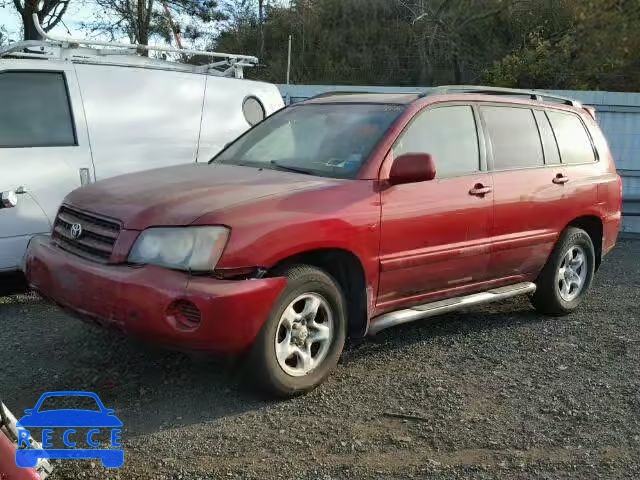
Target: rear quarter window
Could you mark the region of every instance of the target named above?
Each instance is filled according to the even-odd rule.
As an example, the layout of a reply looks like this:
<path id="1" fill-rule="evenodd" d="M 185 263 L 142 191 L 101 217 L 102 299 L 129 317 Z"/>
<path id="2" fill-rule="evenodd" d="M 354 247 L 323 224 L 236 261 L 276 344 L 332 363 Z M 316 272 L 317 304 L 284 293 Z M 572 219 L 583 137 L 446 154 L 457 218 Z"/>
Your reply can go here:
<path id="1" fill-rule="evenodd" d="M 546 112 L 554 132 L 558 146 L 562 163 L 569 164 L 575 164 L 595 162 L 595 154 L 591 140 L 582 121 L 577 115 L 570 113 L 555 111 L 548 111 Z"/>

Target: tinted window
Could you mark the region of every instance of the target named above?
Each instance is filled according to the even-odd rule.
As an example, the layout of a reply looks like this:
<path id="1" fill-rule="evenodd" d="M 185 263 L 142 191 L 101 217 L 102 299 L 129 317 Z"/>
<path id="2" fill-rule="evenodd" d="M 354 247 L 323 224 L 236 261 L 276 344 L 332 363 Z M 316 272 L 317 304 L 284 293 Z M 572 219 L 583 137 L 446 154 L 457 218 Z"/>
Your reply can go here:
<path id="1" fill-rule="evenodd" d="M 544 154 L 544 158 L 545 164 L 560 164 L 560 157 L 558 148 L 552 128 L 547 117 L 543 111 L 535 111 L 535 116 L 540 134 L 542 139 Z"/>
<path id="2" fill-rule="evenodd" d="M 63 74 L 59 73 L 39 72 L 5 72 L 0 75 L 0 147 L 66 146 L 75 144 L 75 140 L 70 109 Z"/>
<path id="3" fill-rule="evenodd" d="M 405 153 L 429 153 L 435 158 L 437 177 L 448 177 L 479 171 L 479 151 L 476 125 L 471 106 L 450 106 L 430 109 L 418 115 L 396 143 L 393 150 L 394 156 L 398 156 Z"/>
<path id="4" fill-rule="evenodd" d="M 547 114 L 553 128 L 559 148 L 561 159 L 563 163 L 580 163 L 591 162 L 595 160 L 594 153 L 590 139 L 581 120 L 577 116 L 573 114 L 554 111 L 548 111 Z"/>
<path id="5" fill-rule="evenodd" d="M 404 106 L 375 104 L 304 104 L 287 108 L 267 118 L 232 144 L 215 158 L 212 162 L 289 171 L 338 178 L 353 178 L 392 123 L 404 111 Z"/>
<path id="6" fill-rule="evenodd" d="M 493 154 L 494 169 L 498 170 L 522 168 L 540 166 L 544 165 L 541 141 L 534 118 L 533 113 L 530 109 L 495 106 L 482 106 L 481 110 L 491 142 Z"/>

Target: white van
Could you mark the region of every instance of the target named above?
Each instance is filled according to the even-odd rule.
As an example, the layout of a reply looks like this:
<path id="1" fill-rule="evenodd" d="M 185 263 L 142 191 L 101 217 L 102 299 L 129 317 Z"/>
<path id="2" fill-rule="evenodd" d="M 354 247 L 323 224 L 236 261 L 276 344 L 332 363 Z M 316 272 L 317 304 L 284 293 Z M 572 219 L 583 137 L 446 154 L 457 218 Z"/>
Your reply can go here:
<path id="1" fill-rule="evenodd" d="M 47 41 L 13 44 L 0 50 L 0 194 L 4 208 L 0 207 L 0 274 L 18 270 L 30 236 L 50 232 L 57 210 L 66 194 L 83 184 L 125 173 L 189 162 L 207 162 L 228 143 L 259 121 L 284 106 L 280 93 L 275 85 L 224 76 L 242 77 L 242 68 L 258 62 L 254 57 L 196 52 L 215 57 L 216 63 L 199 67 L 138 56 L 134 50 L 111 50 L 92 48 L 80 48 L 69 43 L 70 39 L 54 39 L 49 37 Z M 35 46 L 40 53 L 32 53 Z"/>

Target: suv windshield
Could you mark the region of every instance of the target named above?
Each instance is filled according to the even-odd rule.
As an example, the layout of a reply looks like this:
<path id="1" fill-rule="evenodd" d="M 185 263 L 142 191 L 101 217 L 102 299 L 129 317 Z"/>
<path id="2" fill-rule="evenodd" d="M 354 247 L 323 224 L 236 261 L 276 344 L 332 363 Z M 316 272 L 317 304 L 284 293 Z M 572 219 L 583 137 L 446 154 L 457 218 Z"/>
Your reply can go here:
<path id="1" fill-rule="evenodd" d="M 336 178 L 354 178 L 360 168 L 389 127 L 405 108 L 401 105 L 377 104 L 308 104 L 295 106 L 285 109 L 262 122 L 232 144 L 211 161 L 224 164 L 251 166 Z"/>

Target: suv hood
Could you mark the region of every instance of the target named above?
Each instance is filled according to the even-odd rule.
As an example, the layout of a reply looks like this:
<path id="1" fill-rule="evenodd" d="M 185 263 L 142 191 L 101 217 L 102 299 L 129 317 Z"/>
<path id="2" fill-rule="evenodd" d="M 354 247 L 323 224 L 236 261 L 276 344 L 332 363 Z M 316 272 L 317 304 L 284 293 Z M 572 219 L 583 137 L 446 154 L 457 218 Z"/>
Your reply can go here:
<path id="1" fill-rule="evenodd" d="M 125 229 L 140 230 L 153 226 L 180 226 L 190 224 L 205 214 L 271 196 L 288 194 L 295 190 L 320 188 L 340 184 L 342 180 L 311 176 L 266 169 L 216 164 L 191 164 L 181 166 L 157 169 L 110 178 L 76 190 L 67 196 L 65 203 L 85 211 L 119 220 Z"/>

